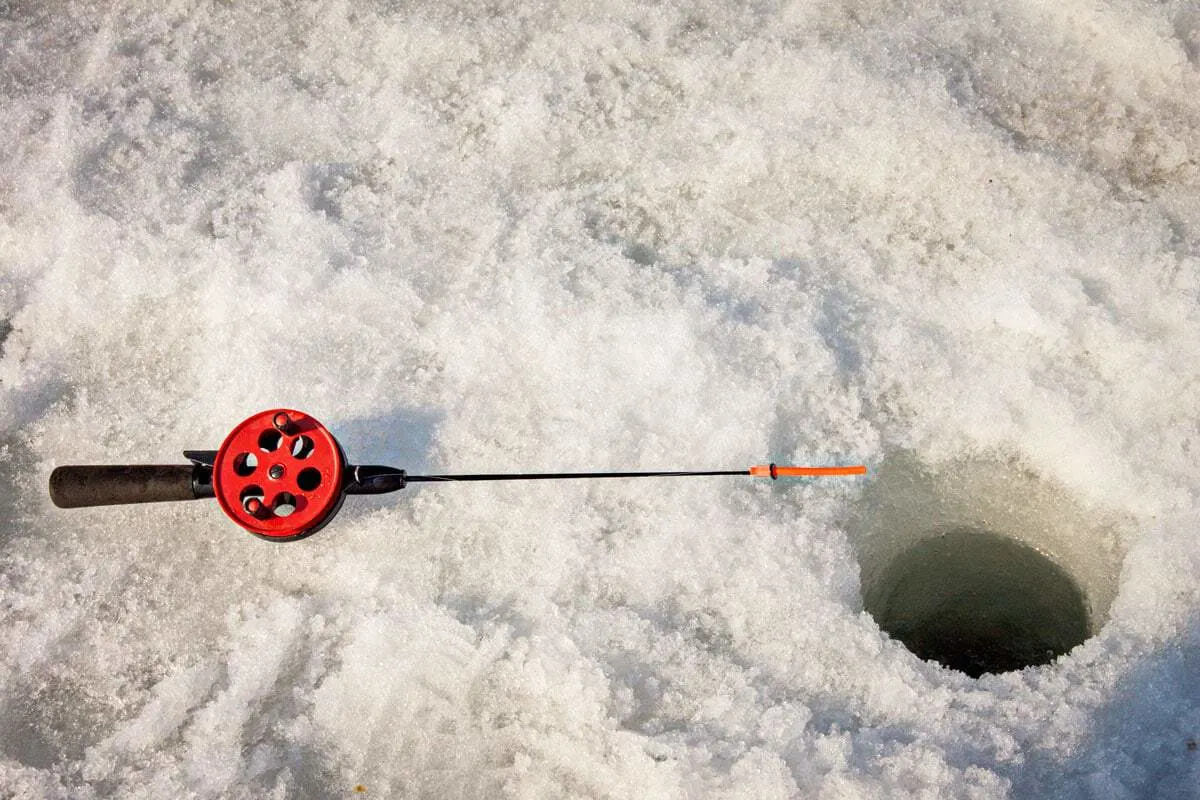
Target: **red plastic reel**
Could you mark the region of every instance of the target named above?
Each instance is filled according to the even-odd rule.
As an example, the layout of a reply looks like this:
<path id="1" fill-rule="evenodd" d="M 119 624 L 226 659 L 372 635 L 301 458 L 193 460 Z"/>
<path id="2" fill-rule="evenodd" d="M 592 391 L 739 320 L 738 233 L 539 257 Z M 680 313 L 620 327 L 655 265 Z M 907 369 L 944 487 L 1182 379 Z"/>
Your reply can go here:
<path id="1" fill-rule="evenodd" d="M 298 539 L 319 530 L 339 509 L 343 498 L 344 456 L 336 439 L 320 422 L 303 412 L 287 409 L 273 409 L 250 417 L 234 428 L 222 444 L 216 456 L 213 472 L 214 491 L 223 510 L 233 521 L 254 534 L 275 541 Z"/>

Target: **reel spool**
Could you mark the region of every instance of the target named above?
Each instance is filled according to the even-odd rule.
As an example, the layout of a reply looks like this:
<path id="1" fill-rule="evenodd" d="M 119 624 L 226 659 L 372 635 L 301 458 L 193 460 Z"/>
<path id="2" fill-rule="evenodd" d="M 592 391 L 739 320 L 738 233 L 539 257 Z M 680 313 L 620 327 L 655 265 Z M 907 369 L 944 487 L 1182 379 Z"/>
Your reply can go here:
<path id="1" fill-rule="evenodd" d="M 316 532 L 336 514 L 344 498 L 343 482 L 346 460 L 338 442 L 325 426 L 305 413 L 289 409 L 276 409 L 259 413 L 245 420 L 233 429 L 217 451 L 212 476 L 214 493 L 222 509 L 233 521 L 253 534 L 272 541 L 293 541 Z"/>

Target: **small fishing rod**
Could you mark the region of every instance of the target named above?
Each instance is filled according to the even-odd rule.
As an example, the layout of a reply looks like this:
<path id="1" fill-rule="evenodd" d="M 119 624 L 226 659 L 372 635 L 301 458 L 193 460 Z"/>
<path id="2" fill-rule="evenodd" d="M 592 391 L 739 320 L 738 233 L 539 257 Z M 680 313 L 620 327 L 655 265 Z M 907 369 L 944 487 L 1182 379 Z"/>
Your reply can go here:
<path id="1" fill-rule="evenodd" d="M 271 541 L 294 541 L 317 532 L 335 516 L 347 496 L 383 494 L 401 490 L 411 483 L 670 477 L 737 476 L 766 477 L 819 477 L 863 475 L 867 469 L 861 465 L 824 467 L 761 465 L 740 470 L 411 475 L 405 470 L 383 465 L 350 465 L 339 442 L 327 428 L 310 415 L 290 409 L 273 409 L 254 415 L 233 428 L 217 451 L 185 450 L 189 465 L 60 465 L 49 478 L 49 494 L 56 507 L 67 508 L 215 498 L 227 516 L 250 533 Z"/>

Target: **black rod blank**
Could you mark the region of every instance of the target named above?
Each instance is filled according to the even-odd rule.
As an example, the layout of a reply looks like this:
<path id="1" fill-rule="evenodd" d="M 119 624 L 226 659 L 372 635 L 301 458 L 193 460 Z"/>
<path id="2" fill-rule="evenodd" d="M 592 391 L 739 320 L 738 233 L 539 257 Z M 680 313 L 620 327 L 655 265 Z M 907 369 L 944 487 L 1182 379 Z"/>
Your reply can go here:
<path id="1" fill-rule="evenodd" d="M 407 475 L 407 482 L 453 482 L 478 481 L 539 480 L 656 477 L 719 476 L 750 475 L 749 471 L 744 469 L 723 471 L 674 471 L 551 473 L 476 474 L 446 475 Z"/>

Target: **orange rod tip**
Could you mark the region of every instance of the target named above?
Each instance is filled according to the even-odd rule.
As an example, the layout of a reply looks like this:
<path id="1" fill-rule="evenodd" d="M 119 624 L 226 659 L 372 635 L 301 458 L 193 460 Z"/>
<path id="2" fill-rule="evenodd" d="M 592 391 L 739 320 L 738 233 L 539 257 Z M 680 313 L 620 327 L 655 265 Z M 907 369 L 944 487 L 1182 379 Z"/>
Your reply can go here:
<path id="1" fill-rule="evenodd" d="M 780 466 L 773 464 L 767 465 L 758 465 L 750 467 L 749 474 L 755 477 L 770 477 L 774 479 L 781 477 L 825 477 L 863 475 L 867 473 L 866 465 L 857 465 L 822 467 L 796 466 Z"/>

